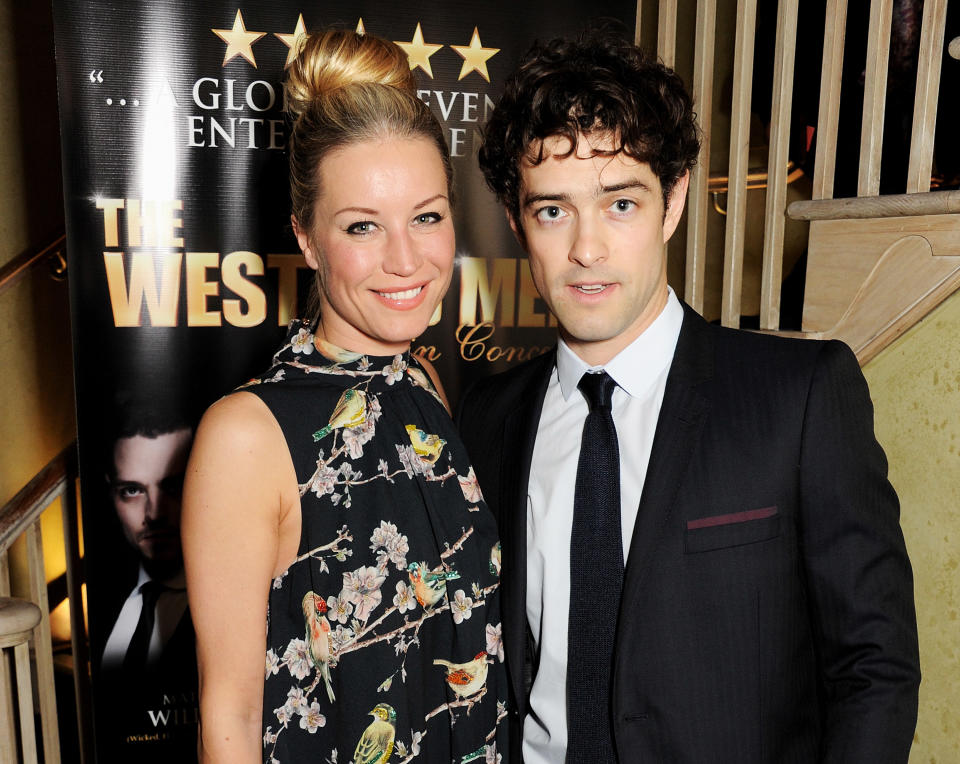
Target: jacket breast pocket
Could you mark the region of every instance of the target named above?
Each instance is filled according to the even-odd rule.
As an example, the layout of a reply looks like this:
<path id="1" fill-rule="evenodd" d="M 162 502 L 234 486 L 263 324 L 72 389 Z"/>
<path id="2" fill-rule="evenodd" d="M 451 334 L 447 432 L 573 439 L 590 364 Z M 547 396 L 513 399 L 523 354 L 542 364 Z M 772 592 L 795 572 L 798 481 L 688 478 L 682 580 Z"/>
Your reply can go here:
<path id="1" fill-rule="evenodd" d="M 760 542 L 780 536 L 780 515 L 777 507 L 773 506 L 734 513 L 687 520 L 685 532 L 685 553 L 696 553 Z"/>

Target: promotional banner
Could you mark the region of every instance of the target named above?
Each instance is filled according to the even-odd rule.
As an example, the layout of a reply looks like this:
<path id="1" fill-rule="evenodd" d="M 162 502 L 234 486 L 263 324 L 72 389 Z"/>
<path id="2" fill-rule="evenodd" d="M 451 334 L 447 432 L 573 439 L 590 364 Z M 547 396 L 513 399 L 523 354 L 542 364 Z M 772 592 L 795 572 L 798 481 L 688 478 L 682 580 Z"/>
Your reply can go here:
<path id="1" fill-rule="evenodd" d="M 414 350 L 434 362 L 453 403 L 469 381 L 542 353 L 554 343 L 554 328 L 502 212 L 484 185 L 475 160 L 482 128 L 508 75 L 533 40 L 574 33 L 601 16 L 619 20 L 630 36 L 636 13 L 635 1 L 417 2 L 225 2 L 54 0 L 67 226 L 97 756 L 100 762 L 195 760 L 198 713 L 196 666 L 179 543 L 180 489 L 194 429 L 204 407 L 266 367 L 291 318 L 301 315 L 311 279 L 291 231 L 282 81 L 302 35 L 331 24 L 396 40 L 406 52 L 419 84 L 418 94 L 442 122 L 455 169 L 457 266 L 451 287 L 430 328 L 414 341 Z"/>

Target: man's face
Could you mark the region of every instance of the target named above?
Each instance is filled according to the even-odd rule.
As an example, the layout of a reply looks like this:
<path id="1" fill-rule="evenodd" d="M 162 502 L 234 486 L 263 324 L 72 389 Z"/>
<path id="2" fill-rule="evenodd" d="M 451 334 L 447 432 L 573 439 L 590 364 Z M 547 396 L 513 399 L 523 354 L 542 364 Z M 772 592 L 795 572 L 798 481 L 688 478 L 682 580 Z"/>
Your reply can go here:
<path id="1" fill-rule="evenodd" d="M 574 352 L 590 365 L 603 365 L 640 335 L 660 313 L 668 298 L 665 245 L 675 229 L 683 209 L 688 176 L 684 175 L 675 185 L 665 213 L 660 182 L 647 163 L 638 162 L 620 152 L 613 157 L 592 156 L 592 149 L 613 149 L 613 141 L 610 136 L 580 135 L 575 153 L 559 159 L 569 148 L 569 141 L 555 136 L 544 141 L 544 161 L 534 167 L 524 160 L 521 165 L 520 220 L 535 286 L 559 321 L 561 334 Z M 517 232 L 517 221 L 510 221 Z"/>
<path id="2" fill-rule="evenodd" d="M 152 438 L 139 435 L 118 440 L 114 447 L 115 476 L 111 483 L 113 503 L 127 540 L 138 552 L 145 564 L 179 564 L 181 552 L 179 535 L 182 485 L 192 437 L 191 429 L 181 429 Z"/>

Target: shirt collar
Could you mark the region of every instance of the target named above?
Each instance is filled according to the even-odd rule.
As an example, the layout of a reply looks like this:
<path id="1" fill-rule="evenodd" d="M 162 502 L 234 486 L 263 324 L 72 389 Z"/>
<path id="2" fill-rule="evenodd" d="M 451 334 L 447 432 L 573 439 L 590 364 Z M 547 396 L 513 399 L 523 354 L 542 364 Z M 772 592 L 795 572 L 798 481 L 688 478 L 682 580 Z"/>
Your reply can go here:
<path id="1" fill-rule="evenodd" d="M 182 566 L 179 571 L 173 576 L 160 582 L 167 588 L 176 591 L 184 591 L 186 587 L 184 570 Z M 138 591 L 141 586 L 148 581 L 152 580 L 141 563 L 139 567 L 138 576 L 134 591 Z"/>
<path id="2" fill-rule="evenodd" d="M 683 309 L 672 288 L 668 288 L 667 304 L 650 326 L 638 337 L 605 365 L 597 367 L 590 367 L 572 351 L 562 338 L 558 338 L 557 361 L 557 371 L 562 396 L 566 402 L 577 388 L 580 379 L 585 372 L 603 370 L 607 372 L 619 386 L 632 397 L 642 396 L 649 390 L 671 363 L 683 320 Z"/>

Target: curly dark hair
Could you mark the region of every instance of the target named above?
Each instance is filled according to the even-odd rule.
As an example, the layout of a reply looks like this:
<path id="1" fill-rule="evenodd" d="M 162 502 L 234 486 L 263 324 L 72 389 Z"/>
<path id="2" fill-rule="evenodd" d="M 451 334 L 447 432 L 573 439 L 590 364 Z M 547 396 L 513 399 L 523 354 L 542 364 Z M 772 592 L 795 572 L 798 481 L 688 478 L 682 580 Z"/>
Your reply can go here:
<path id="1" fill-rule="evenodd" d="M 485 127 L 478 159 L 488 185 L 519 226 L 520 222 L 520 163 L 523 158 L 535 165 L 544 160 L 542 140 L 556 135 L 570 140 L 570 155 L 576 148 L 578 133 L 610 133 L 619 144 L 611 151 L 594 150 L 595 155 L 615 155 L 621 152 L 638 161 L 648 163 L 660 181 L 665 205 L 675 183 L 696 161 L 700 143 L 692 101 L 678 75 L 664 65 L 647 57 L 642 51 L 606 26 L 588 30 L 574 40 L 562 38 L 534 44 L 522 59 L 517 71 L 506 81 L 505 91 Z"/>

